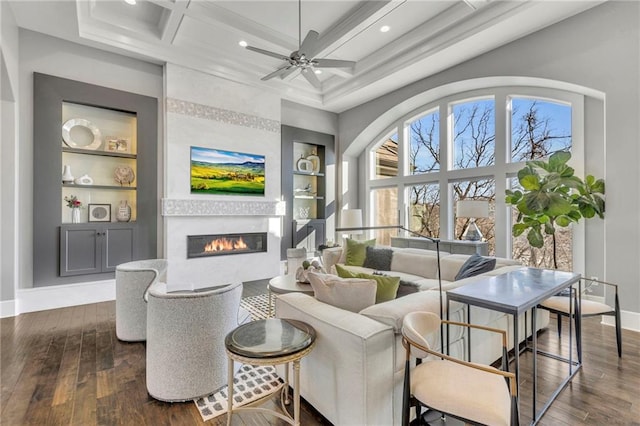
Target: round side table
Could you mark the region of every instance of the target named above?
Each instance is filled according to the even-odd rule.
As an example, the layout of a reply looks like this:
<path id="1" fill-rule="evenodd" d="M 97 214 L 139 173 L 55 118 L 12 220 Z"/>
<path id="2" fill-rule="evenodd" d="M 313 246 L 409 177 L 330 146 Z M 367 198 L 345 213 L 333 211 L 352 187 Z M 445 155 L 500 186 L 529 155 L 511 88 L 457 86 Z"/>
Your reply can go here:
<path id="1" fill-rule="evenodd" d="M 300 292 L 314 296 L 314 291 L 310 284 L 296 281 L 295 273 L 272 278 L 267 286 L 269 292 L 268 295 L 269 309 L 268 307 L 269 318 L 272 314 L 272 302 L 273 293 L 279 294 L 283 294 L 295 292 Z"/>
<path id="2" fill-rule="evenodd" d="M 315 329 L 304 322 L 288 319 L 271 318 L 251 322 L 240 326 L 229 333 L 225 339 L 225 345 L 228 358 L 228 403 L 227 426 L 231 425 L 231 418 L 234 411 L 245 410 L 261 411 L 274 415 L 292 425 L 300 426 L 300 392 L 299 379 L 300 359 L 310 353 L 315 343 L 316 335 Z M 234 361 L 238 361 L 246 364 L 263 366 L 285 364 L 285 375 L 284 382 L 265 398 L 271 396 L 281 389 L 281 403 L 284 414 L 265 408 L 244 406 L 233 409 Z M 289 403 L 288 395 L 289 378 L 289 363 L 293 363 L 294 385 L 294 413 L 292 418 L 284 406 Z M 259 403 L 265 399 L 261 398 L 253 403 Z"/>

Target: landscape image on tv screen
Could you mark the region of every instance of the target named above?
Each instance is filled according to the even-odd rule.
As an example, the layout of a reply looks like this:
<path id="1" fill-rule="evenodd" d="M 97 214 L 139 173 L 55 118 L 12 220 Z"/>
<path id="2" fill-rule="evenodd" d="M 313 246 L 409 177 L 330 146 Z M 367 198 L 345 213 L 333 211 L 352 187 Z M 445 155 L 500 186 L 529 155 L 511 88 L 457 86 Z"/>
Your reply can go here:
<path id="1" fill-rule="evenodd" d="M 220 195 L 265 195 L 265 156 L 200 147 L 191 147 L 191 162 L 190 171 L 191 193 L 213 194 Z"/>

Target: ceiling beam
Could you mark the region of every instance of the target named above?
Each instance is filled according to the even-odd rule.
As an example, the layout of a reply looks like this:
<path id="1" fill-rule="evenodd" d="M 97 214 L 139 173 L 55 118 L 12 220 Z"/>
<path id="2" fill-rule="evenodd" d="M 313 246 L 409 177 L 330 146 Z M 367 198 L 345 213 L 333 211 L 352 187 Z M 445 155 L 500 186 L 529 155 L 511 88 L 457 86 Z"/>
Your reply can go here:
<path id="1" fill-rule="evenodd" d="M 168 16 L 164 22 L 161 31 L 161 42 L 167 44 L 173 43 L 173 41 L 178 31 L 184 15 L 184 13 L 188 6 L 190 0 L 176 0 L 171 9 L 166 12 Z"/>

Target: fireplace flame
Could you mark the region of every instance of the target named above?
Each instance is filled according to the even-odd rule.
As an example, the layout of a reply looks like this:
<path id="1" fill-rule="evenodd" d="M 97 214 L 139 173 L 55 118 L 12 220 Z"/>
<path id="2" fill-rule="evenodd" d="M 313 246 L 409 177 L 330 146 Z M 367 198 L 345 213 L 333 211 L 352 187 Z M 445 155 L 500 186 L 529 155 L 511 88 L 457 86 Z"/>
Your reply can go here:
<path id="1" fill-rule="evenodd" d="M 236 238 L 238 239 L 219 238 L 212 241 L 205 245 L 204 249 L 204 253 L 229 251 L 240 250 L 248 249 L 248 245 L 244 241 L 242 237 Z"/>

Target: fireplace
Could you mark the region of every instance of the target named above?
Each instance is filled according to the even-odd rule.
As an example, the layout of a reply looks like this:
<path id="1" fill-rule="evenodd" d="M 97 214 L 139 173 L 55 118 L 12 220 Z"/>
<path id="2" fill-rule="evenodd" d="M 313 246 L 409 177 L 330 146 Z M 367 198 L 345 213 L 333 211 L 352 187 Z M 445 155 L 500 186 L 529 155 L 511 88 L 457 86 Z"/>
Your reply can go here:
<path id="1" fill-rule="evenodd" d="M 213 256 L 241 254 L 263 252 L 267 252 L 267 233 L 241 233 L 237 234 L 223 234 L 187 236 L 187 258 L 195 258 Z"/>

